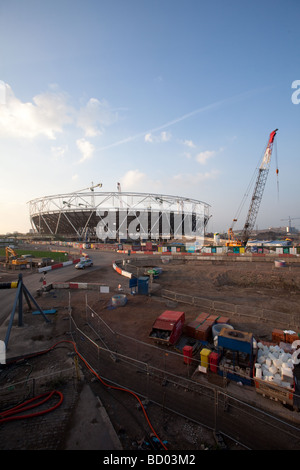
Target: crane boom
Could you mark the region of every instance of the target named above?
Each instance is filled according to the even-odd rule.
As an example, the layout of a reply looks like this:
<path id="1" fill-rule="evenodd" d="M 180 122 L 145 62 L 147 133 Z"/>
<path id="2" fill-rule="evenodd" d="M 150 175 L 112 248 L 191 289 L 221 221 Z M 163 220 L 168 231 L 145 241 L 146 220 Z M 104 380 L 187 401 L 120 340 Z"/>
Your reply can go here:
<path id="1" fill-rule="evenodd" d="M 247 243 L 254 226 L 260 205 L 262 198 L 268 174 L 270 165 L 273 146 L 274 140 L 278 129 L 277 129 L 270 133 L 269 140 L 260 165 L 258 169 L 258 174 L 255 185 L 252 197 L 245 224 L 240 238 L 240 242 L 236 240 L 234 244 L 245 246 Z M 229 229 L 229 234 L 231 239 L 234 239 L 232 229 Z"/>

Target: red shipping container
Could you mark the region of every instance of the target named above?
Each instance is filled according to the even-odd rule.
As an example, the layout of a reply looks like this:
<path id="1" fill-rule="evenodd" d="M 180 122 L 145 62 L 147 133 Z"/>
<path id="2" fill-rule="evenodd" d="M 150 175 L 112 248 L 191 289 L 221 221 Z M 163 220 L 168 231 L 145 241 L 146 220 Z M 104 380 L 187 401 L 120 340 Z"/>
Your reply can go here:
<path id="1" fill-rule="evenodd" d="M 215 352 L 212 352 L 209 357 L 209 361 L 210 369 L 212 372 L 217 373 L 218 372 L 219 354 Z"/>
<path id="2" fill-rule="evenodd" d="M 299 340 L 299 337 L 297 333 L 285 333 L 285 342 L 292 344 L 294 341 Z"/>
<path id="3" fill-rule="evenodd" d="M 183 351 L 184 361 L 185 364 L 191 364 L 192 360 L 193 352 L 193 347 L 188 345 L 187 345 L 183 347 Z"/>
<path id="4" fill-rule="evenodd" d="M 207 319 L 203 324 L 208 328 L 209 328 L 209 332 L 210 331 L 212 330 L 212 326 L 216 323 L 212 320 Z"/>
<path id="5" fill-rule="evenodd" d="M 202 322 L 206 320 L 208 317 L 210 315 L 204 312 L 203 312 L 197 316 L 196 319 L 197 321 Z"/>
<path id="6" fill-rule="evenodd" d="M 285 342 L 286 340 L 284 331 L 280 329 L 273 329 L 272 334 L 272 341 L 279 344 L 281 342 Z"/>
<path id="7" fill-rule="evenodd" d="M 225 324 L 229 323 L 230 320 L 229 317 L 225 317 L 221 316 L 223 317 L 218 317 L 217 322 L 218 323 Z"/>
<path id="8" fill-rule="evenodd" d="M 196 329 L 199 324 L 199 321 L 193 321 L 189 323 L 185 326 L 185 332 L 187 335 L 192 337 L 195 338 L 195 333 Z"/>
<path id="9" fill-rule="evenodd" d="M 195 338 L 203 341 L 207 341 L 211 332 L 212 326 L 211 328 L 211 323 L 207 322 L 204 322 L 196 328 L 195 337 Z"/>
<path id="10" fill-rule="evenodd" d="M 209 315 L 207 318 L 207 320 L 212 320 L 210 321 L 216 322 L 218 318 L 218 316 L 216 315 Z"/>

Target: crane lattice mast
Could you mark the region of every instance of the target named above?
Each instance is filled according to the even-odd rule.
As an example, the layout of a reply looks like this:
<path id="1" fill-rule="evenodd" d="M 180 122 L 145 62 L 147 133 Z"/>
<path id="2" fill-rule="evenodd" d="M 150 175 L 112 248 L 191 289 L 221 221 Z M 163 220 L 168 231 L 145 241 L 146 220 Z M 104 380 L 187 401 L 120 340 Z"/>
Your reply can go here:
<path id="1" fill-rule="evenodd" d="M 269 170 L 270 165 L 273 146 L 275 136 L 278 129 L 277 129 L 270 133 L 269 139 L 262 161 L 258 170 L 258 175 L 252 197 L 246 220 L 242 233 L 241 238 L 243 245 L 246 245 L 254 226 L 262 198 Z"/>

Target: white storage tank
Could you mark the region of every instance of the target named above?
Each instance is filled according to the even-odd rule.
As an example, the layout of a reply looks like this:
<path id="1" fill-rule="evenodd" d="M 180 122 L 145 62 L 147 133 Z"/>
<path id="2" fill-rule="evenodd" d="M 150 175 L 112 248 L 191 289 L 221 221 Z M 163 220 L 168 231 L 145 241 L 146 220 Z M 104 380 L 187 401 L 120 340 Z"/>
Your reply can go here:
<path id="1" fill-rule="evenodd" d="M 218 233 L 214 233 L 214 243 L 215 245 L 219 245 L 220 243 L 220 234 Z"/>

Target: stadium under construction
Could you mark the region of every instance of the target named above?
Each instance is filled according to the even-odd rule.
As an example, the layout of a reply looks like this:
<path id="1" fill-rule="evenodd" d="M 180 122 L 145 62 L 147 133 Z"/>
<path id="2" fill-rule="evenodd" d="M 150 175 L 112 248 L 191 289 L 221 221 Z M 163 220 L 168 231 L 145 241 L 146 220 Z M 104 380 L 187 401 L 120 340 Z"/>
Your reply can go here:
<path id="1" fill-rule="evenodd" d="M 93 241 L 145 241 L 149 240 L 158 241 L 174 239 L 181 240 L 185 238 L 196 239 L 203 237 L 206 226 L 210 217 L 209 213 L 210 205 L 202 201 L 184 197 L 147 193 L 123 192 L 119 190 L 115 192 L 94 191 L 98 185 L 84 190 L 71 193 L 46 196 L 29 201 L 29 209 L 31 225 L 34 232 L 43 235 L 49 235 L 66 238 L 70 240 Z"/>

